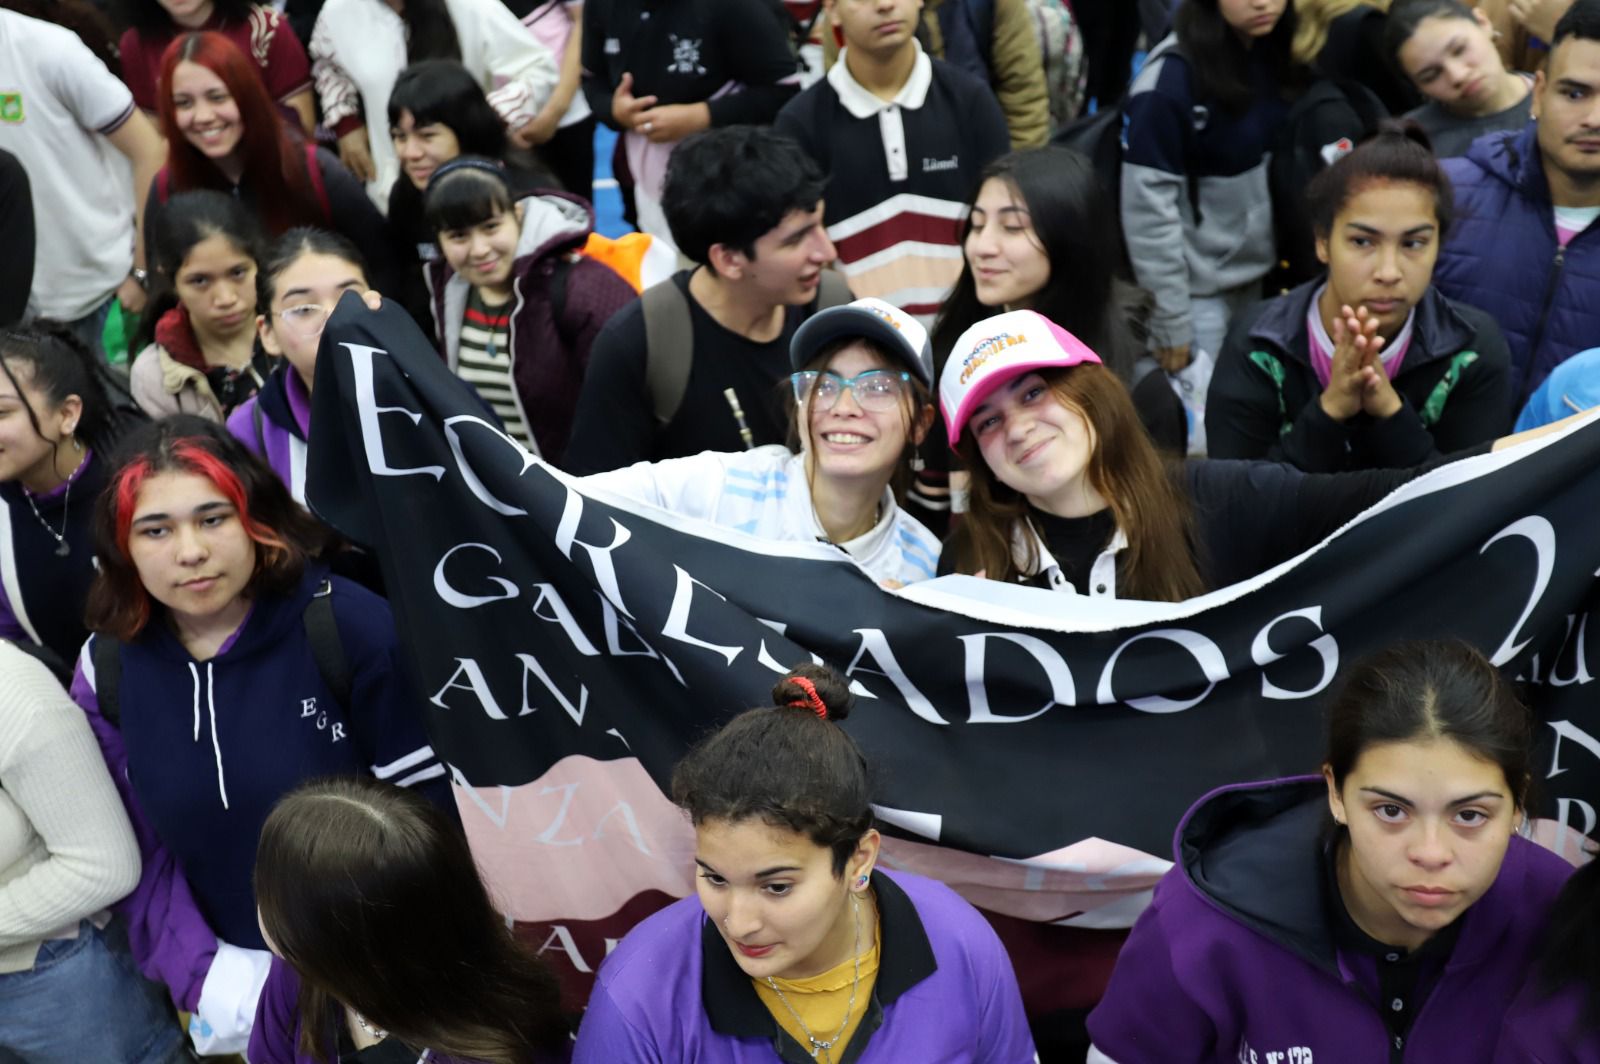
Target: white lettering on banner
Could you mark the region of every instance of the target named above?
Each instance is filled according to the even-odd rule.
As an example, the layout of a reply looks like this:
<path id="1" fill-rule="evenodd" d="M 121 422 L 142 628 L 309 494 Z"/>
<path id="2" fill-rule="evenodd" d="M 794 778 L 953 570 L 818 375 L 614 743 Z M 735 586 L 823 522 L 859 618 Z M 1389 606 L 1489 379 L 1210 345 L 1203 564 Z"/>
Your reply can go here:
<path id="1" fill-rule="evenodd" d="M 1289 700 L 1311 697 L 1321 692 L 1333 681 L 1338 669 L 1339 653 L 1337 642 L 1332 635 L 1326 633 L 1322 623 L 1322 606 L 1316 606 L 1284 613 L 1271 621 L 1259 631 L 1252 643 L 1251 654 L 1253 662 L 1263 670 L 1261 680 L 1262 697 L 1270 699 Z M 1324 671 L 1316 685 L 1306 691 L 1289 691 L 1274 684 L 1264 671 L 1267 666 L 1281 660 L 1285 655 L 1274 651 L 1270 644 L 1270 634 L 1273 627 L 1280 622 L 1296 617 L 1308 620 L 1325 633 L 1307 645 L 1319 654 Z"/>
<path id="2" fill-rule="evenodd" d="M 563 925 L 553 925 L 549 936 L 535 953 L 541 956 L 552 949 L 566 954 L 576 970 L 589 975 L 593 970 L 585 961 L 578 949 L 570 931 Z"/>
<path id="3" fill-rule="evenodd" d="M 757 662 L 761 665 L 781 675 L 788 673 L 793 666 L 781 664 L 768 650 L 764 639 L 759 644 Z M 859 698 L 877 699 L 876 695 L 871 692 L 859 681 L 851 680 L 849 686 L 851 693 Z M 787 635 L 787 623 L 757 617 L 756 620 L 774 630 L 780 635 Z M 812 652 L 809 657 L 814 664 L 825 665 L 824 660 L 818 653 Z"/>
<path id="4" fill-rule="evenodd" d="M 601 600 L 603 624 L 608 653 L 613 656 L 645 656 L 661 660 L 671 672 L 680 685 L 687 687 L 685 679 L 674 663 L 664 655 L 657 652 L 640 634 L 630 618 L 621 612 L 604 595 L 597 591 L 597 595 Z M 622 626 L 627 628 L 641 649 L 629 650 L 623 647 L 620 640 Z"/>
<path id="5" fill-rule="evenodd" d="M 539 593 L 532 609 L 533 614 L 544 620 L 559 624 L 572 643 L 577 652 L 584 656 L 598 656 L 600 652 L 586 635 L 562 597 L 550 583 L 536 583 L 531 586 Z M 541 607 L 548 604 L 552 615 L 541 612 Z"/>
<path id="6" fill-rule="evenodd" d="M 554 817 L 547 827 L 535 837 L 535 841 L 548 845 L 563 846 L 580 846 L 585 840 L 581 836 L 564 839 L 556 838 L 565 821 L 568 811 L 579 786 L 577 782 L 572 782 L 555 786 L 545 786 L 540 788 L 540 797 L 560 792 L 562 797 Z"/>
<path id="7" fill-rule="evenodd" d="M 882 676 L 893 683 L 912 712 L 930 723 L 945 725 L 949 723 L 940 716 L 930 701 L 911 681 L 900 666 L 881 629 L 863 628 L 852 631 L 861 638 L 860 646 L 845 671 L 847 679 L 859 671 Z M 861 666 L 862 658 L 869 654 L 880 669 L 869 669 Z"/>
<path id="8" fill-rule="evenodd" d="M 456 658 L 457 666 L 449 679 L 428 701 L 441 709 L 452 709 L 443 699 L 445 692 L 454 689 L 470 691 L 477 699 L 481 708 L 488 717 L 497 720 L 508 720 L 507 715 L 500 709 L 476 660 L 471 658 Z M 456 681 L 464 675 L 466 679 L 465 685 Z"/>
<path id="9" fill-rule="evenodd" d="M 470 595 L 456 589 L 445 577 L 445 564 L 459 551 L 471 548 L 484 551 L 491 555 L 498 565 L 503 560 L 498 551 L 487 544 L 469 542 L 459 544 L 446 551 L 435 566 L 433 577 L 434 591 L 446 604 L 459 609 L 469 609 L 495 602 L 518 597 L 519 589 L 510 581 L 500 576 L 490 576 L 488 580 L 500 588 L 503 593 L 496 595 Z"/>
<path id="10" fill-rule="evenodd" d="M 1600 759 L 1600 741 L 1568 720 L 1546 722 L 1555 734 L 1551 757 L 1551 766 L 1546 778 L 1551 779 L 1564 773 L 1568 770 L 1560 765 L 1561 741 L 1567 738 Z"/>
<path id="11" fill-rule="evenodd" d="M 727 664 L 731 666 L 744 648 L 714 644 L 690 635 L 687 630 L 688 617 L 692 603 L 693 589 L 697 585 L 709 591 L 725 602 L 727 598 L 688 574 L 683 568 L 674 564 L 676 583 L 674 594 L 662 631 L 663 637 L 717 653 L 726 659 Z"/>
<path id="12" fill-rule="evenodd" d="M 504 516 L 526 516 L 526 511 L 503 502 L 497 498 L 484 486 L 462 451 L 457 424 L 475 425 L 486 429 L 516 452 L 522 463 L 517 476 L 521 476 L 536 460 L 518 442 L 495 426 L 479 417 L 468 415 L 456 415 L 443 421 L 445 437 L 455 459 L 458 471 L 466 485 L 473 495 L 491 509 Z"/>
<path id="13" fill-rule="evenodd" d="M 1581 799 L 1562 797 L 1557 801 L 1557 822 L 1562 829 L 1571 827 L 1571 811 L 1575 807 L 1583 814 L 1583 827 L 1573 829 L 1586 840 L 1597 825 L 1597 814 L 1593 806 Z M 1582 853 L 1575 853 L 1569 857 L 1565 851 L 1568 840 L 1567 833 L 1563 832 L 1558 835 L 1557 845 L 1554 852 L 1559 856 L 1571 860 L 1589 856 Z M 1581 840 L 1578 845 L 1580 849 L 1584 845 Z"/>
<path id="14" fill-rule="evenodd" d="M 615 532 L 614 542 L 605 547 L 586 543 L 576 539 L 583 512 L 584 496 L 568 487 L 563 510 L 554 540 L 555 547 L 571 562 L 573 546 L 582 547 L 590 559 L 595 581 L 601 593 L 625 616 L 631 619 L 633 616 L 623 603 L 617 577 L 610 554 L 631 539 L 631 532 L 614 518 L 610 519 Z"/>
<path id="15" fill-rule="evenodd" d="M 1075 685 L 1068 665 L 1058 652 L 1046 642 L 1034 636 L 1019 633 L 990 632 L 958 637 L 965 647 L 965 677 L 970 707 L 969 723 L 1018 723 L 1036 718 L 1057 705 L 1071 706 L 1076 703 Z M 1017 716 L 998 715 L 991 710 L 985 683 L 986 646 L 989 639 L 999 639 L 1016 645 L 1031 655 L 1042 668 L 1050 687 L 1051 697 L 1037 711 Z"/>
<path id="16" fill-rule="evenodd" d="M 389 465 L 384 454 L 378 418 L 381 414 L 399 413 L 409 418 L 414 426 L 421 422 L 422 415 L 403 407 L 379 407 L 376 402 L 372 360 L 372 356 L 378 354 L 388 357 L 388 352 L 365 345 L 340 343 L 351 354 L 355 395 L 364 449 L 369 469 L 376 476 L 430 475 L 442 482 L 446 472 L 444 466 L 429 466 L 410 468 L 396 468 Z"/>
<path id="17" fill-rule="evenodd" d="M 530 702 L 528 688 L 528 676 L 530 671 L 557 700 L 577 725 L 581 726 L 586 711 L 589 692 L 586 685 L 579 683 L 579 700 L 576 706 L 559 690 L 536 658 L 527 653 L 518 653 L 516 657 L 523 667 L 522 684 L 522 708 L 518 716 L 525 716 L 533 712 L 534 708 Z"/>
<path id="18" fill-rule="evenodd" d="M 1116 663 L 1123 651 L 1135 643 L 1149 639 L 1164 639 L 1182 647 L 1194 657 L 1209 682 L 1200 694 L 1189 700 L 1177 700 L 1155 695 L 1129 699 L 1125 703 L 1134 709 L 1153 714 L 1174 713 L 1189 709 L 1203 701 L 1218 683 L 1230 677 L 1223 654 L 1212 640 L 1196 632 L 1184 629 L 1159 629 L 1137 635 L 1127 640 L 1113 652 L 1103 669 L 1097 691 L 1097 702 L 1108 705 L 1118 701 L 1113 692 L 1113 675 Z"/>
<path id="19" fill-rule="evenodd" d="M 631 805 L 624 801 L 620 801 L 598 821 L 592 836 L 594 842 L 606 838 L 603 829 L 607 821 L 620 813 L 627 835 L 639 851 L 646 856 L 653 856 L 644 839 Z"/>
<path id="20" fill-rule="evenodd" d="M 1483 554 L 1495 543 L 1509 536 L 1522 536 L 1532 544 L 1536 552 L 1536 569 L 1532 592 L 1521 614 L 1504 641 L 1490 658 L 1491 663 L 1498 667 L 1506 665 L 1532 641 L 1514 642 L 1537 605 L 1549 583 L 1555 565 L 1556 547 L 1554 528 L 1546 518 L 1538 515 L 1528 515 L 1507 526 L 1484 543 L 1479 552 Z"/>
<path id="21" fill-rule="evenodd" d="M 1566 619 L 1566 632 L 1561 645 L 1554 655 L 1548 673 L 1542 676 L 1541 654 L 1533 655 L 1524 674 L 1517 677 L 1517 682 L 1527 682 L 1538 685 L 1547 684 L 1556 687 L 1588 684 L 1594 680 L 1587 667 L 1587 622 L 1590 616 L 1586 613 L 1582 615 L 1569 615 Z M 1573 652 L 1572 675 L 1568 677 L 1557 675 L 1570 647 Z"/>

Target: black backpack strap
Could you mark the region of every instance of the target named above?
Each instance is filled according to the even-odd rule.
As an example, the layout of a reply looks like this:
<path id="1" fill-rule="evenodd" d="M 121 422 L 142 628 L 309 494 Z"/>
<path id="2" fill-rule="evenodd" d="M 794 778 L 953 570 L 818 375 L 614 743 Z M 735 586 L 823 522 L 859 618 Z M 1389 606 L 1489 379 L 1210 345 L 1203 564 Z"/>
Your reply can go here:
<path id="1" fill-rule="evenodd" d="M 646 333 L 646 381 L 658 426 L 666 426 L 674 419 L 686 392 L 692 360 L 693 332 L 688 296 L 678 286 L 675 279 L 670 278 L 643 290 L 640 297 Z"/>
<path id="2" fill-rule="evenodd" d="M 251 419 L 258 456 L 264 460 L 268 459 L 267 450 L 264 437 L 264 416 L 261 406 L 260 392 L 258 392 L 251 409 Z"/>
<path id="3" fill-rule="evenodd" d="M 569 331 L 566 327 L 566 314 L 571 275 L 577 262 L 576 258 L 564 254 L 557 257 L 553 267 L 549 287 L 549 300 L 553 322 L 557 331 L 565 339 Z"/>
<path id="4" fill-rule="evenodd" d="M 95 687 L 99 711 L 104 719 L 114 728 L 120 728 L 120 642 L 101 634 L 95 634 L 91 655 L 95 676 Z"/>
<path id="5" fill-rule="evenodd" d="M 325 578 L 303 611 L 303 623 L 313 657 L 322 680 L 333 693 L 341 708 L 349 709 L 352 691 L 352 681 L 333 607 L 331 580 Z"/>

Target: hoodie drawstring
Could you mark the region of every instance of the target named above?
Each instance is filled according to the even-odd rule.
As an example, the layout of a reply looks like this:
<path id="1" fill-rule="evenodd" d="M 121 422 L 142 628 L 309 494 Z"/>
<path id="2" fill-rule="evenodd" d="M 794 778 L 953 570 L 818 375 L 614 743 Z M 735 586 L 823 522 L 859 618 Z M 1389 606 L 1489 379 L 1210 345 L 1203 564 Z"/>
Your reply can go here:
<path id="1" fill-rule="evenodd" d="M 216 763 L 218 788 L 222 804 L 225 810 L 229 808 L 219 739 L 217 731 L 214 696 L 214 675 L 211 662 L 206 662 L 206 695 L 212 744 Z M 194 687 L 193 705 L 194 719 L 194 741 L 198 743 L 200 726 L 200 681 L 197 665 L 191 661 L 189 665 Z"/>

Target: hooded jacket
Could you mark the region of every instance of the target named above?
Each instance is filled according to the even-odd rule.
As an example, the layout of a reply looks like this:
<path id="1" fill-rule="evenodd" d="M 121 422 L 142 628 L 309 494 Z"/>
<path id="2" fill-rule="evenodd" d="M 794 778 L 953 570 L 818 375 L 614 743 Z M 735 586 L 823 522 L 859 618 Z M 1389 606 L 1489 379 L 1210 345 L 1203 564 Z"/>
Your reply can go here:
<path id="1" fill-rule="evenodd" d="M 222 401 L 216 394 L 207 375 L 208 367 L 187 311 L 182 306 L 174 306 L 157 321 L 154 339 L 134 360 L 129 375 L 130 392 L 142 410 L 154 419 L 178 413 L 194 414 L 221 423 L 227 416 Z M 256 374 L 259 351 L 241 372 Z"/>
<path id="2" fill-rule="evenodd" d="M 560 466 L 571 432 L 574 413 L 594 338 L 614 313 L 638 295 L 631 285 L 607 266 L 578 253 L 593 228 L 593 211 L 585 201 L 564 193 L 549 191 L 522 198 L 523 220 L 512 273 L 513 298 L 509 332 L 511 368 L 519 409 L 544 459 Z M 452 371 L 457 369 L 462 324 L 470 285 L 441 258 L 425 265 L 437 340 Z"/>
<path id="3" fill-rule="evenodd" d="M 1600 1034 L 1584 1014 L 1588 994 L 1587 987 L 1570 986 L 1548 995 L 1536 982 L 1532 982 L 1514 1002 L 1504 1021 L 1494 1058 L 1495 1064 L 1597 1064 L 1600 1060 Z"/>
<path id="4" fill-rule="evenodd" d="M 1268 183 L 1268 150 L 1289 108 L 1265 63 L 1252 61 L 1249 77 L 1256 99 L 1243 113 L 1235 114 L 1213 101 L 1196 98 L 1190 66 L 1177 47 L 1176 36 L 1169 36 L 1152 50 L 1151 57 L 1130 86 L 1124 113 L 1120 216 L 1137 282 L 1152 294 L 1155 304 L 1149 323 L 1151 347 L 1162 348 L 1192 343 L 1191 298 L 1212 296 L 1261 280 L 1276 261 L 1272 209 Z"/>
<path id="5" fill-rule="evenodd" d="M 583 487 L 596 487 L 662 508 L 677 516 L 701 519 L 767 539 L 828 541 L 813 505 L 807 481 L 804 454 L 792 454 L 779 444 L 741 452 L 705 452 L 691 457 L 639 463 L 614 471 L 583 477 Z M 893 491 L 885 487 L 878 520 L 869 532 L 847 543 L 837 544 L 876 580 L 908 584 L 933 577 L 939 551 L 939 541 L 895 502 Z"/>
<path id="6" fill-rule="evenodd" d="M 946 885 L 911 874 L 878 871 L 871 876 L 880 915 L 881 967 L 861 1022 L 837 1064 L 902 1064 L 925 1061 L 971 1064 L 1029 1064 L 1036 1059 L 1012 965 L 996 934 L 982 916 Z M 654 914 L 633 929 L 601 966 L 573 1055 L 576 1064 L 612 1064 L 623 1061 L 702 1061 L 720 1064 L 811 1064 L 813 1057 L 779 1028 L 696 897 L 690 896 Z"/>
<path id="7" fill-rule="evenodd" d="M 284 361 L 269 377 L 259 392 L 233 411 L 226 422 L 229 432 L 254 454 L 265 459 L 298 503 L 305 504 L 306 457 L 310 416 L 310 396 L 296 371 Z"/>
<path id="8" fill-rule="evenodd" d="M 90 720 L 139 838 L 144 864 L 139 886 L 117 908 L 126 918 L 134 957 L 145 976 L 164 982 L 181 1008 L 195 1010 L 220 943 L 262 951 L 251 880 L 259 831 L 275 801 L 298 784 L 319 776 L 364 773 L 405 786 L 423 786 L 440 805 L 451 805 L 446 774 L 424 735 L 420 701 L 401 676 L 399 644 L 388 605 L 371 592 L 310 565 L 296 588 L 286 596 L 262 596 L 214 658 L 197 663 L 165 624 L 156 619 L 120 650 L 119 724 L 110 723 L 99 712 L 92 636 L 80 654 L 71 692 Z M 305 607 L 328 579 L 334 612 L 351 680 L 349 706 L 341 705 L 321 677 L 304 625 Z"/>
<path id="9" fill-rule="evenodd" d="M 1483 311 L 1449 300 L 1430 285 L 1415 307 L 1410 341 L 1393 386 L 1403 402 L 1400 410 L 1385 420 L 1359 414 L 1341 423 L 1328 416 L 1318 401 L 1323 389 L 1312 364 L 1307 319 L 1322 279 L 1256 305 L 1233 324 L 1216 366 L 1207 399 L 1206 422 L 1209 455 L 1214 458 L 1264 459 L 1286 462 L 1308 472 L 1336 472 L 1350 469 L 1411 467 L 1503 434 L 1510 405 L 1509 354 L 1497 324 Z"/>
<path id="10" fill-rule="evenodd" d="M 1319 776 L 1222 787 L 1193 806 L 1176 831 L 1175 866 L 1162 880 L 1124 947 L 1105 997 L 1088 1019 L 1097 1058 L 1118 1064 L 1352 1061 L 1487 1063 L 1493 1058 L 1493 1031 L 1485 1032 L 1485 1021 L 1502 1015 L 1524 981 L 1550 906 L 1572 869 L 1564 860 L 1519 837 L 1513 837 L 1498 875 L 1488 891 L 1458 920 L 1459 935 L 1447 958 L 1433 965 L 1418 987 L 1424 992 L 1406 1036 L 1391 1035 L 1382 1017 L 1376 957 L 1340 948 L 1330 918 L 1321 829 L 1327 814 L 1326 784 Z"/>
<path id="11" fill-rule="evenodd" d="M 1594 345 L 1600 326 L 1600 227 L 1592 225 L 1561 248 L 1555 231 L 1552 200 L 1537 140 L 1537 124 L 1530 124 L 1525 130 L 1481 137 L 1463 157 L 1444 160 L 1443 165 L 1454 187 L 1457 217 L 1437 261 L 1433 283 L 1447 296 L 1486 310 L 1499 324 L 1507 340 L 1512 358 L 1510 417 L 1560 362 Z"/>

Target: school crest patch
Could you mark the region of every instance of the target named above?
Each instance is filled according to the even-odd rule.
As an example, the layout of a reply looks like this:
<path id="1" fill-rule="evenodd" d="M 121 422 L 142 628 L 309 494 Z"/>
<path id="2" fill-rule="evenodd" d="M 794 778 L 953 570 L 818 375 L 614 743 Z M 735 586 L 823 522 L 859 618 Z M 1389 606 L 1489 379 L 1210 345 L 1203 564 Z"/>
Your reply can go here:
<path id="1" fill-rule="evenodd" d="M 24 121 L 24 111 L 22 94 L 18 92 L 0 92 L 0 122 L 19 124 Z"/>

